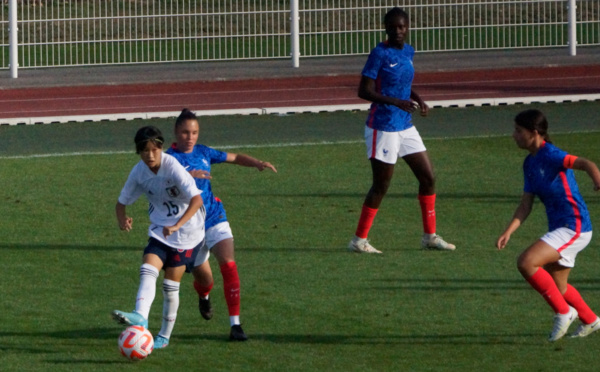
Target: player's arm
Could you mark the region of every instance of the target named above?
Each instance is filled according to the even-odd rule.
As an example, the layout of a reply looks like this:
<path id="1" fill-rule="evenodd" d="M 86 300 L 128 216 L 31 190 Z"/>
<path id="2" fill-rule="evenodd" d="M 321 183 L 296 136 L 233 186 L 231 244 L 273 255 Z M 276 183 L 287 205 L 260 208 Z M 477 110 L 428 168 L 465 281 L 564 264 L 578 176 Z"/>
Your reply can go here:
<path id="1" fill-rule="evenodd" d="M 373 79 L 363 75 L 360 82 L 358 92 L 358 96 L 361 98 L 374 103 L 392 105 L 410 113 L 414 112 L 417 107 L 417 103 L 413 101 L 409 100 L 401 100 L 397 98 L 389 96 L 383 95 L 377 91 L 376 86 L 376 81 Z"/>
<path id="2" fill-rule="evenodd" d="M 116 215 L 120 229 L 126 231 L 130 231 L 132 228 L 132 218 L 128 217 L 126 213 L 126 207 L 123 203 L 117 202 L 116 207 Z"/>
<path id="3" fill-rule="evenodd" d="M 594 184 L 594 190 L 599 192 L 600 188 L 600 171 L 595 163 L 587 159 L 579 157 L 573 157 L 572 155 L 568 155 L 565 159 L 565 165 L 571 165 L 572 169 L 583 170 L 588 174 L 592 180 Z"/>
<path id="4" fill-rule="evenodd" d="M 411 99 L 417 103 L 420 108 L 420 112 L 421 116 L 427 116 L 427 115 L 429 111 L 429 107 L 416 91 L 415 91 L 411 89 Z"/>
<path id="5" fill-rule="evenodd" d="M 202 197 L 199 194 L 191 198 L 190 202 L 187 209 L 175 225 L 171 226 L 167 226 L 163 227 L 163 234 L 166 238 L 177 231 L 194 216 L 203 205 Z"/>
<path id="6" fill-rule="evenodd" d="M 529 215 L 532 209 L 535 196 L 534 194 L 525 192 L 522 196 L 521 201 L 519 205 L 516 209 L 514 213 L 513 217 L 511 221 L 505 230 L 502 234 L 498 239 L 495 246 L 499 249 L 503 249 L 506 245 L 510 239 L 510 237 L 514 231 L 516 231 L 519 227 L 526 219 Z"/>
<path id="7" fill-rule="evenodd" d="M 225 162 L 247 167 L 252 167 L 257 168 L 260 172 L 267 168 L 272 170 L 273 172 L 277 173 L 276 169 L 271 163 L 259 160 L 250 156 L 244 154 L 228 153 Z"/>
<path id="8" fill-rule="evenodd" d="M 212 179 L 210 172 L 203 170 L 191 170 L 189 172 L 193 178 L 204 179 Z"/>

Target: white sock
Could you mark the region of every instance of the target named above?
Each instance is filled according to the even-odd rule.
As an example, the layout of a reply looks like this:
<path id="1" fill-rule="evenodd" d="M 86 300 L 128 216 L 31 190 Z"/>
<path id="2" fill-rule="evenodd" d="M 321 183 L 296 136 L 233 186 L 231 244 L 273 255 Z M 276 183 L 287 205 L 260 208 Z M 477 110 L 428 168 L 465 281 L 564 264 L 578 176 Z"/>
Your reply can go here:
<path id="1" fill-rule="evenodd" d="M 232 326 L 236 325 L 240 325 L 240 322 L 239 315 L 237 316 L 230 316 L 230 325 Z"/>
<path id="2" fill-rule="evenodd" d="M 179 295 L 180 283 L 168 279 L 164 279 L 163 284 L 163 293 L 164 297 L 163 310 L 163 317 L 161 329 L 158 335 L 169 339 L 174 327 L 175 322 L 179 305 Z"/>
<path id="3" fill-rule="evenodd" d="M 433 239 L 436 236 L 435 232 L 434 234 L 430 234 L 424 233 L 423 236 L 424 239 L 429 240 Z"/>
<path id="4" fill-rule="evenodd" d="M 158 269 L 149 264 L 142 264 L 140 268 L 140 282 L 136 299 L 135 311 L 141 315 L 146 319 L 148 319 L 150 309 L 156 293 L 156 282 L 159 275 Z"/>

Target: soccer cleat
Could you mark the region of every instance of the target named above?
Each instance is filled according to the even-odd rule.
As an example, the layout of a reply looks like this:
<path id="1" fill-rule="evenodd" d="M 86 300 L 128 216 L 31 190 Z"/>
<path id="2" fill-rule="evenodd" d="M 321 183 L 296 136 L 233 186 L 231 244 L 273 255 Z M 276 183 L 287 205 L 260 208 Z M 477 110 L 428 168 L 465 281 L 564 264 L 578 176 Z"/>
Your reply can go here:
<path id="1" fill-rule="evenodd" d="M 590 324 L 580 324 L 579 326 L 574 333 L 572 333 L 570 337 L 585 337 L 596 331 L 600 330 L 600 318 L 596 318 L 596 320 Z"/>
<path id="2" fill-rule="evenodd" d="M 125 312 L 117 310 L 113 310 L 112 315 L 113 319 L 119 323 L 124 325 L 131 326 L 137 325 L 138 326 L 142 326 L 147 329 L 148 327 L 148 321 L 143 316 L 138 313 L 134 311 L 130 313 Z"/>
<path id="3" fill-rule="evenodd" d="M 230 340 L 235 341 L 246 341 L 248 338 L 244 332 L 241 326 L 242 325 L 234 325 L 231 327 L 230 336 Z"/>
<path id="4" fill-rule="evenodd" d="M 569 306 L 569 312 L 566 314 L 556 314 L 554 317 L 554 322 L 553 329 L 548 338 L 548 341 L 553 342 L 558 340 L 564 336 L 567 332 L 570 325 L 577 319 L 578 315 L 577 311 L 573 308 Z"/>
<path id="5" fill-rule="evenodd" d="M 423 237 L 421 244 L 422 249 L 429 250 L 447 250 L 452 251 L 456 249 L 456 246 L 447 242 L 439 235 L 435 234 L 432 238 Z"/>
<path id="6" fill-rule="evenodd" d="M 159 335 L 155 338 L 154 343 L 154 349 L 158 349 L 165 348 L 169 345 L 169 339 Z"/>
<path id="7" fill-rule="evenodd" d="M 368 243 L 368 240 L 366 239 L 359 238 L 355 236 L 350 242 L 348 245 L 348 251 L 352 252 L 361 253 L 372 253 L 381 254 L 382 252 L 376 249 Z"/>
<path id="8" fill-rule="evenodd" d="M 212 318 L 213 314 L 212 306 L 211 305 L 210 299 L 209 297 L 205 299 L 201 298 L 199 300 L 199 310 L 201 315 L 205 320 L 209 320 Z"/>

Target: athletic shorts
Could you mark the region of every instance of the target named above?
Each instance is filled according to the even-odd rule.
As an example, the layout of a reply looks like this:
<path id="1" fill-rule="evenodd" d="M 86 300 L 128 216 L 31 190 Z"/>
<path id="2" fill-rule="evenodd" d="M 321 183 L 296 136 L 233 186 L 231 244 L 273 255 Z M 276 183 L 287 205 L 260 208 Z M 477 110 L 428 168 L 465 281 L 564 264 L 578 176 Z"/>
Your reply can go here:
<path id="1" fill-rule="evenodd" d="M 561 257 L 558 262 L 561 266 L 573 268 L 574 267 L 576 255 L 588 245 L 592 237 L 592 232 L 579 233 L 581 234 L 576 238 L 577 233 L 571 229 L 565 228 L 559 228 L 547 233 L 542 237 L 540 239 L 558 251 Z"/>
<path id="2" fill-rule="evenodd" d="M 414 126 L 402 131 L 392 132 L 387 132 L 373 129 L 365 126 L 365 138 L 367 149 L 367 155 L 369 159 L 374 158 L 388 164 L 395 164 L 399 158 L 412 154 L 426 151 L 426 148 L 417 130 Z"/>
<path id="3" fill-rule="evenodd" d="M 186 266 L 186 271 L 190 272 L 196 261 L 197 256 L 204 246 L 204 240 L 192 249 L 184 250 L 170 247 L 154 238 L 149 238 L 148 244 L 144 250 L 144 255 L 149 254 L 155 254 L 160 258 L 163 264 L 163 269 L 170 267 L 175 267 Z"/>
<path id="4" fill-rule="evenodd" d="M 232 232 L 229 223 L 225 221 L 207 229 L 205 238 L 206 240 L 206 244 L 204 248 L 200 250 L 196 257 L 196 261 L 194 266 L 198 266 L 205 262 L 209 257 L 211 248 L 221 241 L 229 238 L 233 238 Z"/>

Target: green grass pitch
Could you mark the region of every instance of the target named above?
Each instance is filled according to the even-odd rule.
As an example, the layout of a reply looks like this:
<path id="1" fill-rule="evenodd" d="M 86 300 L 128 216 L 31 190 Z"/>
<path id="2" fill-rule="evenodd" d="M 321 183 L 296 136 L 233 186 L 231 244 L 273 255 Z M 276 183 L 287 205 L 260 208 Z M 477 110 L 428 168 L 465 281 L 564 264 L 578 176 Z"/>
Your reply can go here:
<path id="1" fill-rule="evenodd" d="M 130 234 L 118 230 L 113 207 L 129 172 L 139 158 L 134 154 L 133 135 L 141 125 L 157 124 L 171 141 L 173 120 L 85 123 L 0 127 L 0 184 L 1 246 L 0 357 L 2 371 L 200 371 L 512 371 L 597 370 L 600 335 L 549 343 L 545 340 L 552 325 L 552 311 L 518 274 L 514 263 L 519 253 L 546 230 L 545 216 L 540 203 L 503 252 L 496 251 L 493 244 L 516 208 L 522 188 L 521 164 L 526 152 L 517 149 L 510 136 L 514 114 L 530 106 L 434 109 L 429 118 L 415 118 L 433 162 L 437 176 L 438 233 L 459 247 L 456 252 L 432 252 L 419 250 L 421 227 L 416 181 L 402 161 L 397 166 L 394 180 L 369 237 L 383 255 L 357 255 L 344 250 L 355 229 L 363 198 L 370 184 L 370 171 L 362 139 L 364 112 L 277 116 L 201 117 L 202 143 L 233 152 L 242 152 L 271 162 L 279 169 L 277 174 L 227 165 L 213 167 L 213 189 L 224 201 L 233 230 L 242 287 L 242 323 L 250 339 L 245 344 L 227 341 L 229 327 L 220 274 L 212 259 L 216 283 L 212 293 L 215 317 L 207 322 L 200 317 L 190 275 L 183 279 L 179 315 L 169 347 L 136 364 L 126 361 L 117 350 L 117 337 L 123 328 L 110 319 L 112 309 L 132 310 L 148 222 L 144 198 L 129 210 L 135 225 Z M 537 105 L 548 114 L 553 141 L 561 148 L 599 163 L 600 125 L 596 103 Z M 597 237 L 580 256 L 570 279 L 594 310 L 600 311 L 600 242 Z M 600 227 L 600 200 L 586 174 L 576 174 L 594 223 Z M 160 327 L 162 296 L 159 288 L 150 316 L 150 330 L 155 334 Z"/>

